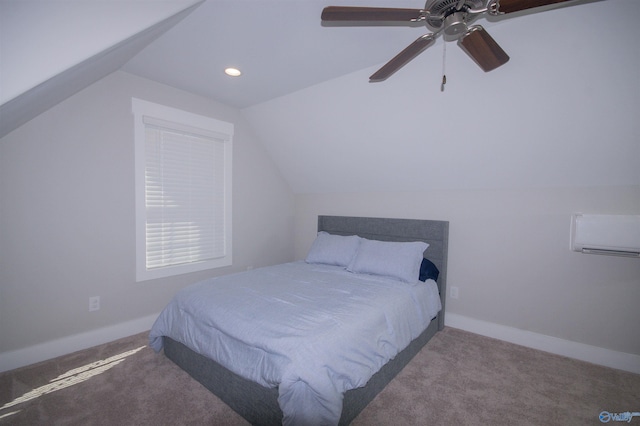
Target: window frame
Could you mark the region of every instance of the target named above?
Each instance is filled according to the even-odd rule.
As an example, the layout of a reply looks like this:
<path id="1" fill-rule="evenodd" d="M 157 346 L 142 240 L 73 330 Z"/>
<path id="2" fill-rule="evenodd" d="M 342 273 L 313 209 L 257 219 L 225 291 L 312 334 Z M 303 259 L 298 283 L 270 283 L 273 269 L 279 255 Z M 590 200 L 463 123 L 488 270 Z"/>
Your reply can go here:
<path id="1" fill-rule="evenodd" d="M 232 265 L 232 153 L 234 128 L 233 124 L 201 115 L 135 98 L 132 98 L 132 110 L 134 118 L 135 172 L 136 268 L 136 278 L 137 282 L 223 267 Z M 180 131 L 185 126 L 190 128 L 201 129 L 206 133 L 215 135 L 216 139 L 224 142 L 224 238 L 225 252 L 223 257 L 174 265 L 158 267 L 151 269 L 147 268 L 147 252 L 146 229 L 147 220 L 146 197 L 146 181 L 145 177 L 147 157 L 146 152 L 146 131 L 147 125 L 145 121 L 162 121 L 170 126 L 175 125 L 174 130 Z"/>

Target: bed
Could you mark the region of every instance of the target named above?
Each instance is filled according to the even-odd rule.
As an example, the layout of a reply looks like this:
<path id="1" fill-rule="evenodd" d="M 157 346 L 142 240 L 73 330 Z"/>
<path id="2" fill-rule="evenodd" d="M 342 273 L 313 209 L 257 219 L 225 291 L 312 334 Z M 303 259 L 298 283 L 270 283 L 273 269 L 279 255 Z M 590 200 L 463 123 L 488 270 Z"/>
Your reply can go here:
<path id="1" fill-rule="evenodd" d="M 358 342 L 355 355 L 352 351 L 344 354 L 351 364 L 341 365 L 347 361 L 340 361 L 339 367 L 327 369 L 328 373 L 315 374 L 324 369 L 325 361 L 320 359 L 327 352 L 340 352 L 345 345 L 336 336 L 320 334 L 308 338 L 309 349 L 293 346 L 286 350 L 267 350 L 269 357 L 288 355 L 293 347 L 297 356 L 309 363 L 309 376 L 303 376 L 292 385 L 288 374 L 296 360 L 266 362 L 261 355 L 265 352 L 260 341 L 246 355 L 236 338 L 222 345 L 212 343 L 222 336 L 226 339 L 232 333 L 215 329 L 210 336 L 190 339 L 173 331 L 176 327 L 170 315 L 161 314 L 150 335 L 151 346 L 158 350 L 163 348 L 166 356 L 197 380 L 253 425 L 304 424 L 349 424 L 421 349 L 435 333 L 444 328 L 448 241 L 448 222 L 427 220 L 348 217 L 341 216 L 318 216 L 318 235 L 306 261 L 271 267 L 265 271 L 273 275 L 277 273 L 291 274 L 306 273 L 321 280 L 336 275 L 342 280 L 348 275 L 364 280 L 366 273 L 352 273 L 334 265 L 312 265 L 312 270 L 305 269 L 314 263 L 310 256 L 321 237 L 346 240 L 354 237 L 372 246 L 381 242 L 427 245 L 426 250 L 420 249 L 424 258 L 422 265 L 430 264 L 436 268 L 437 284 L 429 279 L 424 280 L 433 286 L 440 310 L 418 321 L 425 313 L 416 312 L 415 320 L 402 320 L 409 324 L 396 327 L 387 334 L 398 335 L 399 342 L 387 342 L 388 335 L 381 337 L 385 341 L 383 353 L 372 356 L 366 351 L 367 341 Z M 254 367 L 238 367 L 229 364 L 228 357 L 246 359 L 250 365 L 265 363 L 268 368 L 259 379 L 245 372 Z M 324 404 L 325 383 L 314 384 L 314 380 L 326 381 L 341 394 L 337 415 L 332 402 Z M 386 289 L 386 285 L 407 288 L 419 288 L 421 292 L 423 286 L 398 286 L 396 277 L 392 280 L 377 276 L 373 285 Z M 372 370 L 364 382 L 360 377 L 345 377 L 350 369 L 359 370 Z M 323 320 L 333 324 L 331 316 L 351 307 L 342 307 L 343 299 L 335 301 L 334 311 Z M 287 331 L 296 334 L 305 322 L 298 319 Z M 205 327 L 200 324 L 185 325 L 187 335 L 196 334 L 193 330 Z M 224 328 L 224 317 L 209 321 L 211 326 Z M 260 271 L 248 271 L 238 276 L 253 280 Z M 284 308 L 270 314 L 276 322 L 289 303 L 285 301 Z M 411 341 L 398 330 L 411 327 Z M 314 416 L 315 405 L 319 405 L 318 413 L 326 409 L 331 414 Z M 298 398 L 300 394 L 315 398 L 312 402 Z M 293 406 L 304 407 L 299 414 L 292 411 Z M 372 360 L 370 365 L 362 367 L 364 358 Z M 349 292 L 359 291 L 358 281 Z M 184 312 L 184 307 L 175 307 L 175 312 Z M 316 353 L 320 354 L 318 364 L 314 364 Z M 201 296 L 189 296 L 198 303 Z M 388 309 L 392 310 L 393 301 L 389 298 Z M 289 343 L 287 338 L 279 338 L 279 342 Z M 250 319 L 254 313 L 241 314 Z M 272 333 L 270 327 L 261 333 Z M 344 320 L 338 328 L 346 327 Z M 411 246 L 414 251 L 421 246 Z M 360 255 L 364 243 L 360 243 Z M 330 345 L 337 341 L 335 348 Z"/>

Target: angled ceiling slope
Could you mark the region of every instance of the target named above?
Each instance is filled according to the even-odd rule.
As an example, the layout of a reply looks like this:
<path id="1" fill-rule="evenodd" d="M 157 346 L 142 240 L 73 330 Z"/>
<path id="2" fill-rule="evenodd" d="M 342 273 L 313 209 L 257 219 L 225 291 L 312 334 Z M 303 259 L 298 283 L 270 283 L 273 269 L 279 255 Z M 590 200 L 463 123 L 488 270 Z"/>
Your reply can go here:
<path id="1" fill-rule="evenodd" d="M 187 0 L 182 3 L 178 11 L 145 28 L 144 27 L 134 34 L 58 73 L 26 90 L 0 105 L 0 138 L 6 135 L 55 105 L 118 69 L 141 50 L 180 21 L 201 4 L 202 0 L 195 1 Z M 3 52 L 10 41 L 4 33 L 2 39 Z M 78 34 L 78 37 L 86 37 L 86 34 Z"/>

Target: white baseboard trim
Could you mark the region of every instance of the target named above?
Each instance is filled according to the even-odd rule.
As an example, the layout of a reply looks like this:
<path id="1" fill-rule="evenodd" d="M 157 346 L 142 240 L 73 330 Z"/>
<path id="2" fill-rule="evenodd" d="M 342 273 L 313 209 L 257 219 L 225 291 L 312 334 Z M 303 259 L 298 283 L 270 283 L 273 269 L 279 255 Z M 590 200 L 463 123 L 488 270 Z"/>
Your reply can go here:
<path id="1" fill-rule="evenodd" d="M 485 336 L 494 338 L 527 347 L 592 363 L 635 373 L 640 375 L 640 356 L 606 349 L 502 325 L 475 319 L 452 313 L 447 313 L 445 317 L 445 325 Z M 21 349 L 0 354 L 0 373 L 50 359 L 140 333 L 150 329 L 159 314 L 155 314 L 146 317 L 70 336 Z"/>
<path id="2" fill-rule="evenodd" d="M 511 327 L 475 319 L 451 313 L 445 313 L 445 325 L 485 336 L 494 338 L 527 347 L 600 365 L 630 372 L 640 374 L 640 356 L 575 342 Z"/>
<path id="3" fill-rule="evenodd" d="M 155 314 L 150 316 L 82 333 L 39 344 L 26 348 L 8 352 L 0 353 L 0 372 L 7 371 L 75 352 L 143 332 L 150 329 L 159 314 Z"/>

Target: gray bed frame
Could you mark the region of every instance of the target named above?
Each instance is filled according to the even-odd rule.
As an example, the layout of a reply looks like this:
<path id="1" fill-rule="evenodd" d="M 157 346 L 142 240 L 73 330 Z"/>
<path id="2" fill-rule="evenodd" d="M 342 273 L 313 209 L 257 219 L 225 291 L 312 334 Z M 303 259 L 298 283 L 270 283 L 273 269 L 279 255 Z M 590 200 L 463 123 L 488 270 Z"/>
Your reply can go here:
<path id="1" fill-rule="evenodd" d="M 444 329 L 444 321 L 447 269 L 448 239 L 449 222 L 428 220 L 348 217 L 341 216 L 318 216 L 318 230 L 340 235 L 358 235 L 365 238 L 386 241 L 423 241 L 429 244 L 424 256 L 433 262 L 438 268 L 440 272 L 438 283 L 443 308 L 422 334 L 372 376 L 366 386 L 347 391 L 344 396 L 340 425 L 348 425 L 367 405 L 404 367 L 438 331 Z M 178 342 L 164 336 L 164 354 L 183 369 L 253 425 L 282 425 L 282 412 L 277 402 L 278 388 L 268 388 L 243 378 L 223 367 L 214 361 L 195 352 Z"/>

